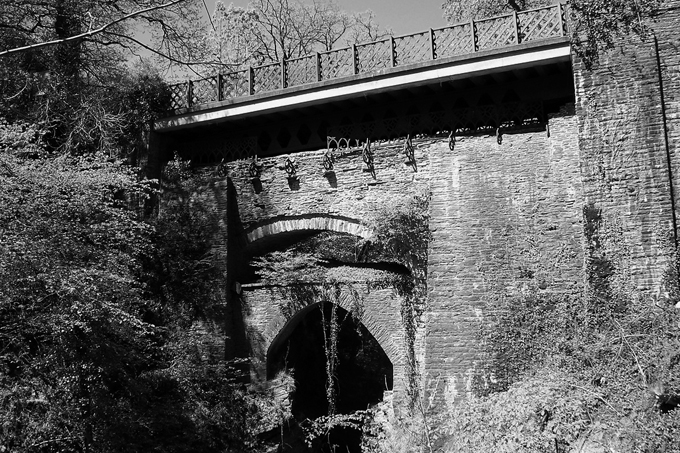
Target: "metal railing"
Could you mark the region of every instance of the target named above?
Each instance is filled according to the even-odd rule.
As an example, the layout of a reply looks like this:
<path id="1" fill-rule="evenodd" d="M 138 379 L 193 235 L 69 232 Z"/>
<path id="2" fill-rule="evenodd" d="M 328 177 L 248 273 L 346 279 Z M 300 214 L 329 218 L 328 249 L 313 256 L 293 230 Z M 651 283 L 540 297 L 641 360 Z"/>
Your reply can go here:
<path id="1" fill-rule="evenodd" d="M 368 73 L 415 63 L 474 53 L 479 51 L 504 47 L 566 35 L 566 20 L 562 4 L 554 5 L 495 17 L 482 19 L 417 33 L 387 38 L 381 40 L 309 55 L 196 80 L 170 85 L 173 111 L 193 106 L 231 99 L 360 74 Z"/>

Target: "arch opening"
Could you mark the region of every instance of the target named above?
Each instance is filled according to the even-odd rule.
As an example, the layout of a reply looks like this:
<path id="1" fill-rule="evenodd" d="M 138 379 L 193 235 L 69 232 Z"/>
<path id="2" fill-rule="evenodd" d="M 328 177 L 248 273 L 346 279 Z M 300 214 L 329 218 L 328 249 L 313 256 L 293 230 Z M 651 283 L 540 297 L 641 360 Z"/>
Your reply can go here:
<path id="1" fill-rule="evenodd" d="M 291 397 L 291 412 L 297 424 L 301 425 L 317 418 L 328 415 L 333 410 L 338 414 L 349 414 L 359 410 L 364 410 L 382 401 L 384 392 L 393 388 L 393 365 L 378 342 L 363 324 L 356 321 L 348 311 L 329 302 L 322 302 L 310 306 L 300 312 L 290 321 L 270 347 L 267 356 L 267 376 L 272 378 L 282 371 L 292 374 L 295 381 L 295 390 Z M 311 449 L 296 449 L 282 446 L 284 451 L 327 452 L 338 451 L 361 452 L 361 430 L 349 428 L 333 428 L 327 436 L 315 440 Z M 337 329 L 336 339 L 337 352 L 333 357 L 332 328 Z M 332 379 L 328 379 L 329 360 L 335 364 Z M 288 439 L 285 443 L 290 446 L 301 443 Z M 329 393 L 335 394 L 333 401 L 329 401 Z M 329 382 L 333 382 L 333 390 L 329 392 Z"/>

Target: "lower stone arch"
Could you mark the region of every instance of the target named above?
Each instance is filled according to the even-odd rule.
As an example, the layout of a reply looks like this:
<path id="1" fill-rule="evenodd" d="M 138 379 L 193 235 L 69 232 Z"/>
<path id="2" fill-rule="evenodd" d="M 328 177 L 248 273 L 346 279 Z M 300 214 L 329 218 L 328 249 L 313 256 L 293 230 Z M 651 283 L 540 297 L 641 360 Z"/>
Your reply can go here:
<path id="1" fill-rule="evenodd" d="M 383 346 L 363 321 L 357 323 L 341 305 L 328 302 L 318 302 L 309 305 L 297 312 L 283 327 L 267 349 L 267 377 L 272 380 L 278 372 L 285 370 L 294 375 L 297 390 L 292 399 L 292 413 L 298 421 L 328 415 L 327 380 L 327 367 L 328 349 L 323 349 L 330 334 L 331 309 L 336 311 L 338 323 L 337 332 L 338 343 L 337 366 L 333 381 L 337 383 L 337 413 L 347 413 L 364 409 L 383 400 L 384 392 L 393 390 L 395 348 L 389 344 Z M 390 351 L 389 356 L 384 346 Z"/>

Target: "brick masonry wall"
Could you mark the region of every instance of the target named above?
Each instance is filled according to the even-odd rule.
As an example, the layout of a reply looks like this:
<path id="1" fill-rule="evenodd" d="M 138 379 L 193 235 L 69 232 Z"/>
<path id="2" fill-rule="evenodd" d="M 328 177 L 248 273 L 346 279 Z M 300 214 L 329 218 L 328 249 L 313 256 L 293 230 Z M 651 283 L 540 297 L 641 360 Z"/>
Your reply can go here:
<path id="1" fill-rule="evenodd" d="M 579 118 L 579 138 L 585 203 L 602 210 L 603 219 L 621 229 L 631 280 L 641 294 L 659 294 L 661 278 L 668 260 L 661 247 L 664 233 L 673 232 L 673 216 L 668 159 L 665 137 L 656 49 L 652 38 L 643 41 L 629 36 L 622 45 L 602 55 L 599 65 L 588 71 L 578 59 L 574 60 L 574 71 L 577 113 Z M 680 87 L 678 37 L 677 29 L 680 24 L 679 2 L 675 0 L 665 3 L 668 8 L 652 27 L 658 37 L 669 138 L 668 145 L 676 195 L 678 186 L 678 148 L 680 109 L 677 91 Z"/>
<path id="2" fill-rule="evenodd" d="M 429 298 L 426 316 L 425 351 L 423 384 L 429 404 L 450 404 L 470 391 L 473 374 L 479 364 L 481 348 L 476 339 L 476 333 L 489 298 L 494 292 L 509 293 L 520 291 L 525 285 L 537 284 L 549 291 L 560 291 L 578 281 L 583 261 L 581 241 L 582 229 L 582 190 L 579 173 L 576 117 L 567 114 L 550 120 L 550 138 L 545 131 L 505 135 L 500 146 L 492 135 L 460 138 L 452 152 L 444 142 L 429 148 L 432 197 L 430 227 L 434 236 L 429 251 L 428 284 Z"/>
<path id="3" fill-rule="evenodd" d="M 261 159 L 261 173 L 258 181 L 254 184 L 248 172 L 249 161 L 233 162 L 229 164 L 229 175 L 238 204 L 238 217 L 245 243 L 285 232 L 304 229 L 325 229 L 353 234 L 359 239 L 370 237 L 371 231 L 362 223 L 378 208 L 409 199 L 416 193 L 429 192 L 430 179 L 427 154 L 429 146 L 439 140 L 419 139 L 413 141 L 417 172 L 403 153 L 403 141 L 372 143 L 371 148 L 374 154 L 375 177 L 367 170 L 360 149 L 337 150 L 333 175 L 325 174 L 322 162 L 324 150 Z M 372 291 L 364 296 L 365 312 L 362 322 L 383 348 L 393 365 L 395 401 L 400 402 L 405 395 L 406 369 L 404 334 L 400 313 L 401 299 L 392 289 Z M 265 376 L 267 350 L 288 321 L 283 316 L 279 306 L 286 303 L 282 298 L 281 288 L 256 287 L 247 286 L 243 296 L 244 317 L 254 365 L 253 377 L 258 380 Z M 290 182 L 283 164 L 289 156 L 297 165 L 297 181 Z M 419 357 L 424 357 L 423 342 L 418 342 Z"/>
<path id="4" fill-rule="evenodd" d="M 583 260 L 581 242 L 582 189 L 580 183 L 576 117 L 567 113 L 550 120 L 550 137 L 543 131 L 506 134 L 500 146 L 493 136 L 460 137 L 454 150 L 450 150 L 446 139 L 420 139 L 414 142 L 418 172 L 405 164 L 401 142 L 394 145 L 374 145 L 376 178 L 367 173 L 359 151 L 343 153 L 335 162 L 335 181 L 324 176 L 322 164 L 323 150 L 292 155 L 298 166 L 299 185 L 290 187 L 284 167 L 285 156 L 262 159 L 261 187 L 255 186 L 247 172 L 248 162 L 229 163 L 229 172 L 238 206 L 238 218 L 243 230 L 242 237 L 259 230 L 255 238 L 262 237 L 263 226 L 270 225 L 267 235 L 303 226 L 306 218 L 311 226 L 324 216 L 341 219 L 349 224 L 362 221 L 376 208 L 423 190 L 432 192 L 430 210 L 433 239 L 429 252 L 427 310 L 416 338 L 416 355 L 423 378 L 423 385 L 434 404 L 453 400 L 469 391 L 471 375 L 481 355 L 474 336 L 488 296 L 492 290 L 521 291 L 524 285 L 541 283 L 549 291 L 558 291 L 580 279 Z M 249 287 L 244 291 L 243 306 L 247 335 L 255 362 L 255 377 L 261 377 L 264 370 L 267 349 L 286 321 L 278 308 L 282 292 L 262 287 Z M 394 365 L 396 401 L 400 400 L 405 380 L 403 332 L 399 315 L 399 299 L 390 291 L 367 295 L 367 326 L 387 352 Z"/>
<path id="5" fill-rule="evenodd" d="M 262 159 L 261 189 L 258 193 L 248 174 L 248 161 L 229 163 L 229 175 L 234 185 L 239 207 L 239 217 L 244 229 L 248 231 L 260 224 L 266 224 L 278 218 L 316 215 L 337 216 L 358 221 L 364 219 L 379 206 L 407 198 L 420 189 L 427 190 L 429 183 L 429 171 L 425 151 L 425 141 L 416 142 L 415 156 L 418 167 L 417 173 L 406 163 L 407 159 L 402 153 L 403 141 L 392 144 L 372 144 L 371 148 L 374 154 L 375 178 L 367 171 L 359 149 L 336 152 L 334 176 L 325 177 L 322 161 L 324 151 L 307 152 Z M 283 166 L 288 156 L 296 162 L 299 181 L 297 185 L 291 185 Z"/>
<path id="6" fill-rule="evenodd" d="M 680 201 L 678 197 L 680 193 L 680 37 L 678 31 L 680 27 L 680 0 L 667 0 L 666 5 L 667 9 L 663 12 L 663 19 L 653 24 L 652 27 L 657 37 L 658 42 L 664 99 L 666 113 L 669 155 L 671 163 L 671 171 L 673 184 L 675 212 L 678 213 L 680 209 Z"/>

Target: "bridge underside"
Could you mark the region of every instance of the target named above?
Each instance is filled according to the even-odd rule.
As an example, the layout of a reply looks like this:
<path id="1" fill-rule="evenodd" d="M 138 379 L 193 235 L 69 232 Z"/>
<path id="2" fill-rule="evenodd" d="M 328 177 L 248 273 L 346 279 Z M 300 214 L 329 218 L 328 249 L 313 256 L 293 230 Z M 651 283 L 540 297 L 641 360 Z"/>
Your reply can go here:
<path id="1" fill-rule="evenodd" d="M 448 133 L 453 130 L 457 135 L 492 132 L 500 127 L 502 131 L 544 127 L 549 114 L 558 111 L 560 106 L 574 101 L 574 86 L 569 54 L 560 47 L 552 50 L 550 58 L 439 78 L 428 80 L 425 76 L 417 83 L 389 86 L 389 76 L 377 81 L 364 81 L 365 90 L 360 92 L 361 80 L 345 88 L 344 95 L 331 96 L 323 101 L 295 102 L 296 96 L 308 96 L 314 93 L 290 93 L 286 99 L 279 99 L 278 107 L 266 108 L 265 104 L 277 101 L 265 98 L 258 103 L 230 105 L 208 111 L 198 111 L 157 123 L 156 129 L 164 139 L 165 158 L 170 158 L 174 150 L 197 165 L 209 165 L 223 160 L 232 161 L 257 155 L 262 157 L 323 148 L 327 147 L 327 137 L 356 139 L 387 140 L 408 135 Z M 508 58 L 500 53 L 496 59 L 502 61 Z"/>

